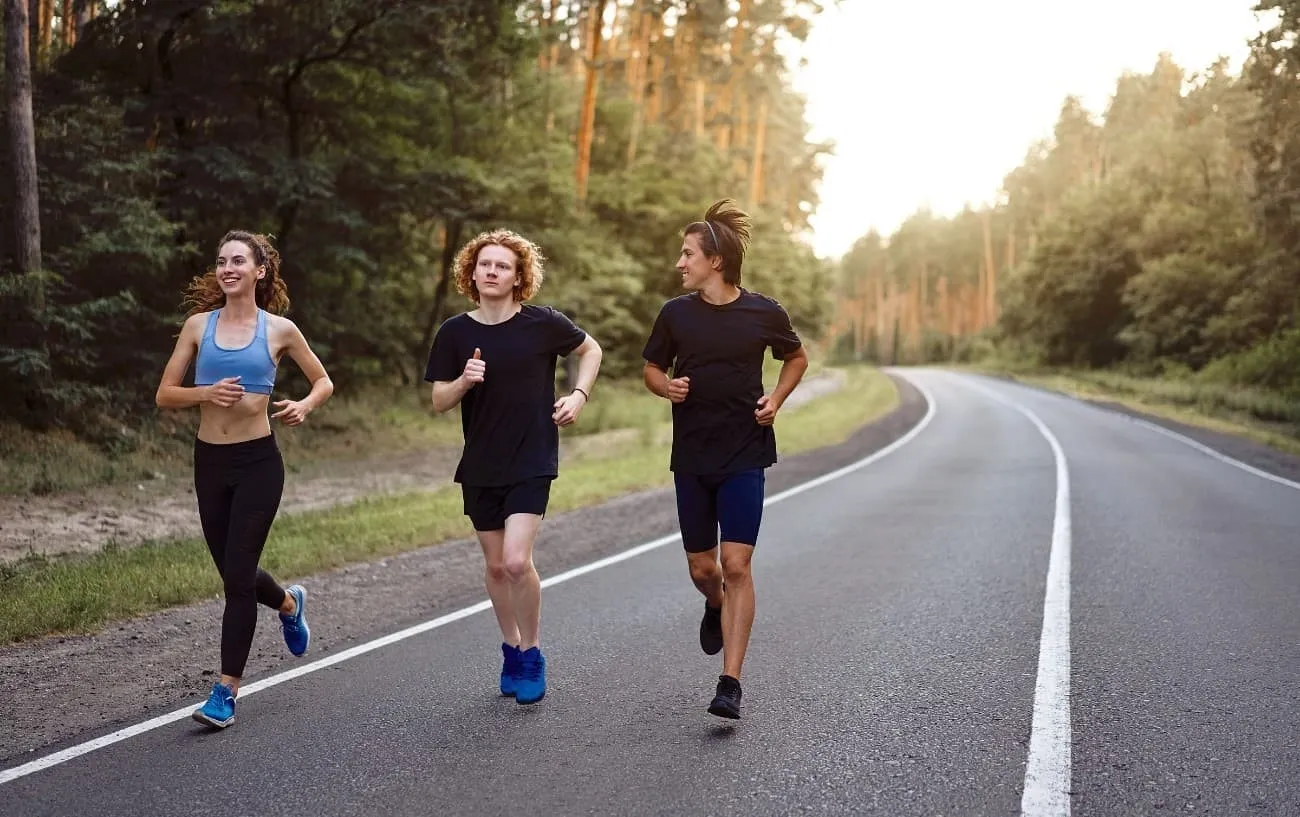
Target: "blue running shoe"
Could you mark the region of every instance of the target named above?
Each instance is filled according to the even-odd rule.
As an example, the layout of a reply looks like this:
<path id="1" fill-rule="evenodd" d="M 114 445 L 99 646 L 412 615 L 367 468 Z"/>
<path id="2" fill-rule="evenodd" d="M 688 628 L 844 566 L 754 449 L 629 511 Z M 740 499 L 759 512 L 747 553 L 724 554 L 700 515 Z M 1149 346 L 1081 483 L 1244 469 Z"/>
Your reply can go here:
<path id="1" fill-rule="evenodd" d="M 518 647 L 502 642 L 503 664 L 500 677 L 500 691 L 503 696 L 513 697 L 516 693 L 516 683 L 519 673 L 521 652 Z"/>
<path id="2" fill-rule="evenodd" d="M 520 704 L 531 704 L 536 703 L 544 697 L 546 690 L 545 668 L 546 664 L 545 659 L 539 648 L 535 646 L 520 653 L 519 664 L 519 672 L 515 682 L 515 699 Z"/>
<path id="3" fill-rule="evenodd" d="M 234 722 L 235 716 L 235 699 L 231 688 L 218 682 L 214 684 L 207 702 L 192 713 L 192 718 L 200 723 L 218 728 L 225 728 Z"/>
<path id="4" fill-rule="evenodd" d="M 294 597 L 296 602 L 296 608 L 293 615 L 279 614 L 281 625 L 286 645 L 291 653 L 295 656 L 301 656 L 307 651 L 310 640 L 310 630 L 305 617 L 305 605 L 306 591 L 303 586 L 295 584 L 289 587 L 286 592 Z"/>

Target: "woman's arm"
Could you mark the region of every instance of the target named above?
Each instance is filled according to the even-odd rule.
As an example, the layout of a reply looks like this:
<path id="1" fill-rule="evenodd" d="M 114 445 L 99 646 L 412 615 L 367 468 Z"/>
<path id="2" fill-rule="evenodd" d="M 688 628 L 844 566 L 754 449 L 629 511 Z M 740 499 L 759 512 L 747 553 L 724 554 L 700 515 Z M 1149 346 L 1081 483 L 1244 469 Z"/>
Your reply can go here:
<path id="1" fill-rule="evenodd" d="M 180 409 L 192 407 L 205 402 L 211 402 L 224 407 L 232 406 L 241 399 L 245 389 L 238 384 L 238 377 L 225 378 L 215 384 L 192 387 L 181 386 L 185 374 L 195 357 L 202 334 L 204 324 L 207 318 L 206 313 L 189 317 L 183 326 L 172 353 L 165 367 L 156 395 L 156 406 L 165 409 Z"/>
<path id="2" fill-rule="evenodd" d="M 271 418 L 282 418 L 287 425 L 294 426 L 300 425 L 310 413 L 325 403 L 333 393 L 334 386 L 319 358 L 310 347 L 301 331 L 291 320 L 283 319 L 287 325 L 283 329 L 289 334 L 286 340 L 285 351 L 298 366 L 311 384 L 309 394 L 301 400 L 296 401 L 286 400 L 276 401 L 273 405 L 279 409 Z"/>

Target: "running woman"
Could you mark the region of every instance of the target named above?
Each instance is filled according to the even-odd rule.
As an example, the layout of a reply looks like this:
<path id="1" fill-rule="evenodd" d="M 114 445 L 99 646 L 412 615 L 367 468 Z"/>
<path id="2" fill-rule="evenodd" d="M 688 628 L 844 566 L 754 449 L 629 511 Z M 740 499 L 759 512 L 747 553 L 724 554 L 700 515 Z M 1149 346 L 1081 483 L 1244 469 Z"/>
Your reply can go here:
<path id="1" fill-rule="evenodd" d="M 225 604 L 221 630 L 221 671 L 206 703 L 193 713 L 194 720 L 223 729 L 235 721 L 235 703 L 256 628 L 258 603 L 278 611 L 285 643 L 295 657 L 306 653 L 311 635 L 305 615 L 306 589 L 296 584 L 285 590 L 258 564 L 278 509 L 284 484 L 284 464 L 269 422 L 272 418 L 297 427 L 332 395 L 333 384 L 297 326 L 283 315 L 290 305 L 286 286 L 280 275 L 280 255 L 266 237 L 235 229 L 221 239 L 214 269 L 192 280 L 185 295 L 188 314 L 157 391 L 156 404 L 165 409 L 201 408 L 194 453 L 194 483 L 203 534 L 224 586 Z M 279 361 L 286 354 L 295 361 L 312 385 L 303 400 L 279 400 L 272 405 L 279 410 L 268 416 Z M 191 362 L 195 364 L 194 387 L 181 385 Z"/>
<path id="2" fill-rule="evenodd" d="M 706 599 L 699 634 L 701 648 L 711 656 L 723 651 L 723 669 L 707 712 L 720 717 L 739 719 L 742 694 L 740 676 L 756 609 L 750 564 L 760 528 L 764 499 L 765 469 L 778 460 L 773 425 L 782 404 L 799 383 L 807 367 L 807 356 L 784 308 L 773 299 L 741 287 L 741 270 L 750 235 L 751 218 L 730 199 L 721 199 L 708 209 L 704 219 L 687 225 L 676 266 L 686 293 L 663 304 L 643 351 L 645 387 L 672 403 L 673 433 L 670 467 L 674 474 L 679 523 L 691 579 Z M 763 357 L 769 347 L 774 358 L 784 361 L 772 392 L 763 392 Z"/>
<path id="3" fill-rule="evenodd" d="M 499 682 L 500 692 L 522 704 L 536 704 L 546 693 L 546 661 L 540 646 L 540 580 L 532 560 L 535 539 L 547 508 L 552 481 L 558 476 L 558 428 L 575 424 L 588 400 L 604 354 L 596 341 L 555 308 L 524 303 L 537 295 L 543 280 L 543 255 L 532 242 L 506 229 L 479 234 L 458 252 L 455 262 L 456 290 L 476 302 L 477 308 L 445 320 L 436 334 L 428 357 L 425 380 L 432 383 L 432 407 L 441 414 L 460 404 L 464 447 L 454 478 L 462 487 L 464 511 L 473 525 L 485 559 L 485 582 L 502 635 L 503 662 Z M 557 357 L 579 355 L 575 389 L 557 400 L 554 393 Z"/>

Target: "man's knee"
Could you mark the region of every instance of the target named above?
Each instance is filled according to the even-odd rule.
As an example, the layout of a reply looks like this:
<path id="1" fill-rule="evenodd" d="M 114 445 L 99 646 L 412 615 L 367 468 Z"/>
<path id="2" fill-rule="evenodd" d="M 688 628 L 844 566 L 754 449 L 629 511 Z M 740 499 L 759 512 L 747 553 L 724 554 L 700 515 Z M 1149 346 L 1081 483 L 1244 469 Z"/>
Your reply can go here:
<path id="1" fill-rule="evenodd" d="M 692 581 L 698 585 L 708 584 L 716 579 L 720 571 L 715 550 L 705 553 L 688 553 L 688 567 Z"/>
<path id="2" fill-rule="evenodd" d="M 491 560 L 486 563 L 486 570 L 488 579 L 493 582 L 499 582 L 508 581 L 510 578 L 505 560 Z"/>
<path id="3" fill-rule="evenodd" d="M 751 564 L 749 556 L 723 554 L 721 569 L 725 581 L 732 587 L 747 583 L 751 580 Z"/>
<path id="4" fill-rule="evenodd" d="M 507 556 L 504 562 L 504 571 L 506 579 L 512 582 L 518 582 L 523 580 L 533 571 L 533 564 L 531 558 L 526 555 L 521 554 Z"/>

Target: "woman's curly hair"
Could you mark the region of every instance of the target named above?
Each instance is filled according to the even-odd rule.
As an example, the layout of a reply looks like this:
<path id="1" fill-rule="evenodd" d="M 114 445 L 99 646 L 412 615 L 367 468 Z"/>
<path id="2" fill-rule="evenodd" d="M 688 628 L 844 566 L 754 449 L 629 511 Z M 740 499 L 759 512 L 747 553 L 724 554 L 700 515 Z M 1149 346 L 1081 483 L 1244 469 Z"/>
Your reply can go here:
<path id="1" fill-rule="evenodd" d="M 271 237 L 242 230 L 231 230 L 217 243 L 217 253 L 230 241 L 240 241 L 251 249 L 256 266 L 266 266 L 266 275 L 256 283 L 255 299 L 258 306 L 266 311 L 279 315 L 287 313 L 290 303 L 286 284 L 280 276 L 280 255 L 271 242 Z M 214 267 L 204 274 L 193 278 L 187 286 L 183 304 L 187 309 L 187 316 L 214 310 L 224 305 L 226 300 Z"/>
<path id="2" fill-rule="evenodd" d="M 475 303 L 479 303 L 479 293 L 473 279 L 479 253 L 485 247 L 491 245 L 502 246 L 514 253 L 516 260 L 516 280 L 513 299 L 518 302 L 526 301 L 536 296 L 542 285 L 544 277 L 544 255 L 534 243 L 510 230 L 498 229 L 481 233 L 461 248 L 456 255 L 454 264 L 456 290 L 461 294 L 472 299 Z"/>

